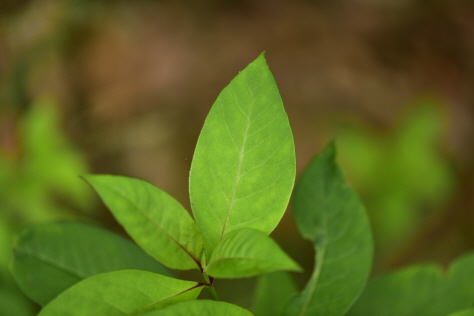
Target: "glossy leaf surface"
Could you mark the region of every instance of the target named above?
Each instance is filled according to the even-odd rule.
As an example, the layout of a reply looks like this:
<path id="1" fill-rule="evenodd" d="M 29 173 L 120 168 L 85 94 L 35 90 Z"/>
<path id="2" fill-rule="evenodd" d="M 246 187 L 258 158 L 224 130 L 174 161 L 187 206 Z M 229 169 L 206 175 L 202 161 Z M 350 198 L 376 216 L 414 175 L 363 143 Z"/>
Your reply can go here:
<path id="1" fill-rule="evenodd" d="M 163 274 L 169 274 L 169 271 L 129 240 L 97 227 L 73 222 L 69 223 L 58 223 L 41 225 L 23 230 L 18 236 L 14 248 L 14 256 L 13 273 L 24 292 L 39 304 L 44 305 L 63 291 L 73 284 L 91 275 L 122 269 L 137 269 L 146 270 Z"/>
<path id="2" fill-rule="evenodd" d="M 224 236 L 223 240 L 219 243 L 209 261 L 208 265 L 204 271 L 215 278 L 233 278 L 248 277 L 278 270 L 287 270 L 300 271 L 301 269 L 269 236 L 257 230 L 246 228 L 235 230 Z"/>
<path id="3" fill-rule="evenodd" d="M 203 235 L 206 250 L 209 257 L 221 239 L 228 233 L 239 228 L 254 228 L 269 234 L 279 222 L 287 206 L 294 182 L 295 172 L 295 151 L 291 129 L 274 79 L 266 64 L 263 53 L 234 78 L 231 82 L 219 95 L 207 117 L 197 143 L 190 173 L 190 195 L 194 217 Z"/>
<path id="4" fill-rule="evenodd" d="M 84 177 L 98 193 L 115 217 L 135 241 L 139 245 L 150 255 L 168 267 L 176 269 L 187 269 L 200 268 L 200 258 L 203 247 L 202 238 L 195 223 L 187 211 L 173 198 L 163 191 L 148 182 L 139 179 L 107 175 L 96 175 Z"/>
<path id="5" fill-rule="evenodd" d="M 206 316 L 252 316 L 251 312 L 236 305 L 220 301 L 200 300 L 196 300 L 192 301 L 188 301 L 172 305 L 165 308 L 143 314 L 140 316 L 195 316 L 193 315 Z"/>
<path id="6" fill-rule="evenodd" d="M 333 316 L 344 315 L 363 289 L 370 270 L 373 250 L 372 239 L 370 227 L 364 208 L 353 189 L 344 183 L 344 178 L 340 169 L 335 162 L 335 147 L 332 143 L 322 152 L 313 159 L 304 171 L 296 186 L 294 196 L 294 216 L 299 230 L 303 236 L 313 242 L 316 252 L 315 265 L 313 273 L 304 290 L 298 295 L 292 298 L 285 309 L 285 315 L 290 316 L 316 315 Z"/>
<path id="7" fill-rule="evenodd" d="M 93 315 L 110 316 L 138 315 L 147 311 L 185 300 L 195 299 L 201 290 L 203 286 L 195 282 L 180 280 L 149 272 L 137 270 L 121 270 L 92 276 L 74 285 L 59 295 L 42 309 L 38 316 L 89 316 Z"/>
<path id="8" fill-rule="evenodd" d="M 442 316 L 471 307 L 474 301 L 474 256 L 472 252 L 457 259 L 451 266 L 445 276 L 440 266 L 434 265 L 419 265 L 410 267 L 381 276 L 370 282 L 359 299 L 347 315 L 354 316 L 373 316 L 377 315 L 398 316 Z M 388 310 L 387 306 L 392 306 Z"/>
<path id="9" fill-rule="evenodd" d="M 281 315 L 283 308 L 291 296 L 295 294 L 297 291 L 296 285 L 290 274 L 284 271 L 279 271 L 261 275 L 258 279 L 254 296 L 253 312 L 257 316 L 277 315 Z"/>

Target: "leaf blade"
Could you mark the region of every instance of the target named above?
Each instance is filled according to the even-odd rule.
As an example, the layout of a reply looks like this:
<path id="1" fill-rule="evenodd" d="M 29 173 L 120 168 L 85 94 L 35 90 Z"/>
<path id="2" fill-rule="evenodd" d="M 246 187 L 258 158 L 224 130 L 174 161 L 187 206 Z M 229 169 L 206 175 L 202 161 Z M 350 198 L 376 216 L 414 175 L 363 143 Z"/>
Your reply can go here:
<path id="1" fill-rule="evenodd" d="M 262 54 L 234 78 L 230 84 L 223 90 L 209 112 L 198 140 L 190 172 L 190 195 L 194 217 L 203 234 L 206 250 L 209 256 L 225 234 L 235 229 L 247 227 L 260 230 L 268 234 L 276 227 L 286 208 L 293 185 L 295 174 L 295 159 L 294 146 L 291 129 L 275 82 Z"/>
<path id="2" fill-rule="evenodd" d="M 335 145 L 331 144 L 312 160 L 301 176 L 296 186 L 294 195 L 293 206 L 294 216 L 299 230 L 304 237 L 312 241 L 316 250 L 315 267 L 313 273 L 304 290 L 298 295 L 292 298 L 286 307 L 284 315 L 319 315 L 332 316 L 343 315 L 355 301 L 364 286 L 370 270 L 373 250 L 372 240 L 369 223 L 363 207 L 356 194 L 351 188 L 344 183 L 344 178 L 341 171 L 335 162 Z"/>
<path id="3" fill-rule="evenodd" d="M 242 228 L 228 233 L 218 245 L 204 270 L 205 273 L 217 278 L 233 278 L 248 277 L 263 273 L 281 270 L 301 271 L 301 268 L 267 235 L 259 231 L 248 228 Z"/>
<path id="4" fill-rule="evenodd" d="M 197 268 L 201 270 L 200 261 L 201 253 L 203 249 L 202 236 L 188 212 L 173 198 L 163 191 L 143 180 L 118 176 L 104 175 L 84 176 L 84 178 L 97 192 L 118 221 L 135 241 L 149 254 L 167 267 L 184 270 Z"/>
<path id="5" fill-rule="evenodd" d="M 17 282 L 25 293 L 38 303 L 44 305 L 70 286 L 91 275 L 122 269 L 141 269 L 158 273 L 169 275 L 169 271 L 130 241 L 122 237 L 97 227 L 78 223 L 66 222 L 40 225 L 23 230 L 16 238 L 14 249 L 14 259 L 12 272 Z"/>
<path id="6" fill-rule="evenodd" d="M 417 265 L 405 268 L 379 276 L 370 282 L 359 299 L 349 312 L 347 316 L 373 316 L 383 314 L 389 316 L 442 316 L 471 307 L 474 303 L 474 252 L 470 252 L 456 259 L 450 266 L 447 274 L 443 272 L 440 266 L 433 264 Z M 386 306 L 393 306 L 390 311 L 386 311 Z"/>
<path id="7" fill-rule="evenodd" d="M 360 297 L 348 313 L 351 316 L 361 315 L 368 316 L 382 315 L 393 316 L 399 316 L 418 315 L 412 311 L 416 308 L 427 306 L 426 302 L 430 301 L 433 296 L 440 291 L 443 286 L 441 279 L 442 272 L 439 266 L 432 264 L 419 264 L 379 276 L 370 282 Z M 392 306 L 388 310 L 387 306 Z"/>
<path id="8" fill-rule="evenodd" d="M 297 291 L 296 285 L 290 274 L 284 271 L 278 271 L 262 275 L 258 278 L 254 296 L 253 311 L 256 316 L 280 315 L 285 305 L 292 295 L 298 292 Z"/>
<path id="9" fill-rule="evenodd" d="M 187 316 L 191 315 L 210 316 L 220 316 L 224 315 L 229 316 L 252 316 L 252 313 L 236 305 L 220 301 L 202 300 L 195 300 L 175 304 L 168 307 L 143 314 L 140 316 Z"/>
<path id="10" fill-rule="evenodd" d="M 66 290 L 45 306 L 37 316 L 54 316 L 58 315 L 83 316 L 93 315 L 110 316 L 136 315 L 154 309 L 185 300 L 195 299 L 201 290 L 203 285 L 196 282 L 179 280 L 150 272 L 135 270 L 120 270 L 97 275 L 85 279 Z"/>

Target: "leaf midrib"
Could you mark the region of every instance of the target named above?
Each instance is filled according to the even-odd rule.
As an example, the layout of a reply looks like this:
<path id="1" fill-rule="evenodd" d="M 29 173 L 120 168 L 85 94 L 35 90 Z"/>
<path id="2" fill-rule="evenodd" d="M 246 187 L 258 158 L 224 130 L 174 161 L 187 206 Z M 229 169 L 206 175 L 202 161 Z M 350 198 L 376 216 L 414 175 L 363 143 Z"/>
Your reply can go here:
<path id="1" fill-rule="evenodd" d="M 241 176 L 241 169 L 247 141 L 249 129 L 251 124 L 249 119 L 249 115 L 246 115 L 247 122 L 242 144 L 240 149 L 238 165 L 236 175 L 236 179 L 232 190 L 232 194 L 226 214 L 224 223 L 219 240 L 222 241 L 223 237 L 224 237 L 227 226 L 234 202 L 238 184 L 239 184 Z M 236 97 L 237 107 L 241 108 L 238 104 L 238 102 Z M 253 105 L 252 103 L 249 107 L 249 110 Z M 249 89 L 249 90 L 251 94 L 251 90 Z"/>
<path id="2" fill-rule="evenodd" d="M 72 276 L 82 280 L 83 279 L 90 275 L 86 273 L 81 274 L 78 270 L 74 270 L 67 267 L 67 266 L 63 265 L 61 261 L 56 261 L 48 255 L 43 255 L 30 249 L 25 247 L 24 250 L 19 249 L 15 250 L 16 254 L 20 254 L 27 255 L 27 256 L 35 258 L 46 264 L 63 272 L 67 273 Z"/>

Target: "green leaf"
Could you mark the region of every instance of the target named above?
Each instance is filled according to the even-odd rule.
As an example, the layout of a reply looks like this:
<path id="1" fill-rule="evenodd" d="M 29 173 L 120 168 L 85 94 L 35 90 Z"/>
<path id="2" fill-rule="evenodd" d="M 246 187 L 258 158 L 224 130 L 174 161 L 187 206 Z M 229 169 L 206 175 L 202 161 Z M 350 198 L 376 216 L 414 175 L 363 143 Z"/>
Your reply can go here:
<path id="1" fill-rule="evenodd" d="M 203 316 L 252 316 L 252 314 L 247 310 L 235 305 L 226 302 L 205 300 L 194 300 L 175 304 L 165 308 L 145 313 L 139 316 L 192 316 L 196 315 Z"/>
<path id="2" fill-rule="evenodd" d="M 451 266 L 446 276 L 443 275 L 441 267 L 433 264 L 418 265 L 402 269 L 379 277 L 370 282 L 359 299 L 348 314 L 350 316 L 373 316 L 377 315 L 396 316 L 443 316 L 472 306 L 474 302 L 474 251 L 456 260 Z"/>
<path id="3" fill-rule="evenodd" d="M 461 311 L 450 314 L 447 316 L 474 316 L 474 309 L 468 309 Z"/>
<path id="4" fill-rule="evenodd" d="M 248 228 L 244 228 L 230 232 L 225 235 L 223 239 L 215 249 L 204 272 L 214 277 L 221 278 L 231 278 L 248 277 L 278 270 L 286 270 L 301 271 L 301 268 L 267 235 L 259 231 Z"/>
<path id="5" fill-rule="evenodd" d="M 170 274 L 163 266 L 145 253 L 131 241 L 105 230 L 95 227 L 77 223 L 56 223 L 37 226 L 23 230 L 18 236 L 14 248 L 14 255 L 13 274 L 24 292 L 39 304 L 44 305 L 70 286 L 79 281 L 92 275 L 122 269 L 140 269 L 165 274 Z"/>
<path id="6" fill-rule="evenodd" d="M 95 175 L 84 177 L 98 193 L 118 221 L 126 230 L 131 237 L 148 253 L 157 260 L 170 268 L 186 270 L 195 268 L 200 269 L 200 260 L 203 244 L 201 235 L 195 223 L 187 211 L 174 199 L 166 193 L 149 183 L 139 179 L 107 175 Z"/>
<path id="7" fill-rule="evenodd" d="M 89 316 L 93 315 L 112 316 L 135 315 L 181 301 L 195 299 L 202 289 L 203 285 L 196 282 L 179 280 L 150 272 L 137 270 L 120 270 L 92 276 L 74 285 L 59 295 L 42 309 L 38 316 Z"/>
<path id="8" fill-rule="evenodd" d="M 295 219 L 299 230 L 303 236 L 313 242 L 316 252 L 314 271 L 304 290 L 298 295 L 292 298 L 285 309 L 285 315 L 318 315 L 331 316 L 344 315 L 363 289 L 370 271 L 373 248 L 370 226 L 363 206 L 353 189 L 344 183 L 344 178 L 340 169 L 335 162 L 335 147 L 332 143 L 321 153 L 315 157 L 304 171 L 295 189 L 293 206 Z"/>
<path id="9" fill-rule="evenodd" d="M 441 271 L 438 266 L 431 264 L 421 264 L 403 269 L 394 273 L 390 273 L 379 277 L 370 282 L 359 299 L 352 308 L 348 314 L 351 316 L 373 316 L 377 315 L 392 316 L 400 316 L 413 315 L 413 309 L 419 306 L 423 306 L 440 290 L 442 286 L 440 278 Z"/>
<path id="10" fill-rule="evenodd" d="M 34 316 L 34 307 L 32 303 L 18 288 L 10 286 L 7 284 L 0 284 L 0 316 Z"/>
<path id="11" fill-rule="evenodd" d="M 280 315 L 285 305 L 291 296 L 297 292 L 296 286 L 289 273 L 282 271 L 279 271 L 261 275 L 258 279 L 254 296 L 255 298 L 253 311 L 256 316 Z"/>
<path id="12" fill-rule="evenodd" d="M 208 259 L 224 235 L 238 228 L 254 228 L 269 234 L 279 222 L 287 206 L 294 182 L 295 172 L 295 151 L 291 129 L 274 79 L 262 54 L 234 78 L 228 86 L 222 91 L 209 112 L 198 140 L 190 172 L 190 197 L 194 216 L 203 236 Z"/>
<path id="13" fill-rule="evenodd" d="M 472 307 L 474 303 L 474 252 L 471 251 L 456 259 L 451 265 L 446 276 L 440 276 L 443 280 L 444 286 L 440 292 L 436 293 L 436 296 L 425 306 L 416 309 L 413 315 L 422 316 L 440 316 L 466 308 Z"/>

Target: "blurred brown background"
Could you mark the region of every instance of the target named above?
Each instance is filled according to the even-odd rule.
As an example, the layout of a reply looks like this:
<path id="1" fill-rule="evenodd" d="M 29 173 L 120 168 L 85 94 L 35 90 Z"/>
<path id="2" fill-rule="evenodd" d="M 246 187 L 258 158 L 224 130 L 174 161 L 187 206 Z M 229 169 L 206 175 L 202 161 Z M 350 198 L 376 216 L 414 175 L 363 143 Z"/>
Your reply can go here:
<path id="1" fill-rule="evenodd" d="M 295 136 L 298 171 L 333 138 L 340 142 L 340 161 L 351 183 L 361 194 L 373 219 L 377 250 L 375 271 L 429 259 L 446 263 L 459 254 L 474 247 L 474 20 L 474 2 L 466 0 L 438 1 L 353 0 L 291 1 L 260 0 L 252 1 L 93 1 L 31 0 L 0 2 L 0 156 L 17 172 L 26 158 L 25 143 L 20 127 L 23 117 L 40 99 L 55 104 L 62 134 L 80 155 L 91 172 L 119 174 L 146 179 L 174 196 L 189 209 L 187 190 L 188 173 L 195 143 L 207 112 L 219 93 L 237 73 L 264 51 L 281 93 Z M 310 245 L 302 242 L 288 212 L 274 236 L 291 255 L 311 269 L 313 255 Z M 110 228 L 120 230 L 103 208 L 96 218 Z M 31 223 L 10 215 L 5 223 Z M 380 196 L 395 197 L 389 201 L 381 201 Z M 61 201 L 61 206 L 70 207 L 67 201 Z"/>

